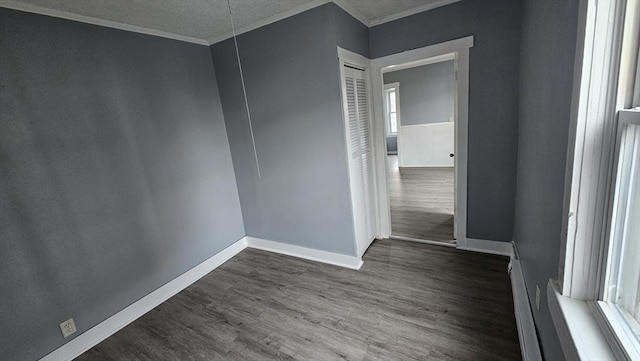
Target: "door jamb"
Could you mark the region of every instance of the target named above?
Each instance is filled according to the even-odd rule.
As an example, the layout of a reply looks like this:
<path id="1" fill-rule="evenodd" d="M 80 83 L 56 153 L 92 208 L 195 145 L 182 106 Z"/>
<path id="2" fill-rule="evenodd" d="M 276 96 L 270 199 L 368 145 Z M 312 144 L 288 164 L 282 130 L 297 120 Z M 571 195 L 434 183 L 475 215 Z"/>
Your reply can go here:
<path id="1" fill-rule="evenodd" d="M 461 38 L 412 50 L 394 54 L 371 60 L 371 70 L 370 74 L 373 94 L 372 100 L 373 106 L 373 119 L 374 153 L 376 176 L 377 192 L 378 238 L 389 238 L 391 230 L 390 203 L 386 170 L 386 137 L 384 114 L 382 101 L 383 97 L 383 87 L 382 70 L 389 66 L 408 63 L 451 53 L 455 53 L 457 82 L 457 93 L 455 109 L 455 180 L 456 202 L 455 235 L 458 248 L 465 248 L 467 241 L 467 182 L 469 91 L 469 49 L 474 45 L 474 36 Z"/>

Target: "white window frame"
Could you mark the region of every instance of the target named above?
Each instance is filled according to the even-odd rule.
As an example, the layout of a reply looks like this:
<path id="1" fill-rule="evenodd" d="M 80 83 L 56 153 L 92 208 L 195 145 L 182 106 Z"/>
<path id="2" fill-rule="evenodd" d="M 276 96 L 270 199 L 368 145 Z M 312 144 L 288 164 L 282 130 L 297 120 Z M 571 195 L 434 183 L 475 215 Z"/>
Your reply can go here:
<path id="1" fill-rule="evenodd" d="M 613 234 L 618 233 L 615 228 L 619 225 L 615 208 L 616 204 L 615 199 L 617 195 L 618 175 L 618 157 L 619 157 L 623 126 L 627 124 L 640 125 L 640 112 L 636 110 L 620 110 L 617 115 L 615 143 L 610 195 L 610 203 L 606 218 L 609 222 L 606 227 L 610 233 L 604 242 L 601 267 L 602 267 L 600 285 L 596 299 L 588 302 L 597 322 L 605 330 L 604 334 L 618 360 L 640 360 L 640 341 L 636 337 L 631 329 L 627 319 L 623 316 L 621 310 L 616 305 L 603 301 L 608 290 L 604 287 L 606 283 L 606 277 L 615 265 L 611 264 L 611 250 Z"/>
<path id="2" fill-rule="evenodd" d="M 395 82 L 393 83 L 388 83 L 384 85 L 385 103 L 384 101 L 385 120 L 386 126 L 387 136 L 397 136 L 399 128 L 401 123 L 400 118 L 400 97 L 399 93 L 400 89 L 400 82 Z M 396 132 L 391 131 L 390 113 L 388 107 L 389 93 L 392 89 L 395 90 L 396 110 Z"/>
<path id="3" fill-rule="evenodd" d="M 550 310 L 567 359 L 612 359 L 625 360 L 640 359 L 639 343 L 624 330 L 626 323 L 603 299 L 612 211 L 612 195 L 614 191 L 615 151 L 617 128 L 617 114 L 620 110 L 630 108 L 634 99 L 634 88 L 640 85 L 634 81 L 638 76 L 638 23 L 640 7 L 636 1 L 619 0 L 603 2 L 595 0 L 581 0 L 574 77 L 573 97 L 567 164 L 561 250 L 558 283 L 550 280 L 547 294 Z"/>

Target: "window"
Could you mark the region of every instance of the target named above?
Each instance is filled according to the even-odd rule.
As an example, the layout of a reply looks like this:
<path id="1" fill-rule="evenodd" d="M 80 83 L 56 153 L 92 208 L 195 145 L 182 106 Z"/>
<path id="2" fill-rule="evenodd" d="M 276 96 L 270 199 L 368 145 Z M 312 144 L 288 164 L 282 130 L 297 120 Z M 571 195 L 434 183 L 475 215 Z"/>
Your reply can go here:
<path id="1" fill-rule="evenodd" d="M 640 214 L 640 110 L 624 110 L 619 112 L 618 117 L 615 157 L 613 197 L 609 244 L 604 286 L 600 306 L 607 309 L 606 317 L 611 318 L 610 322 L 618 323 L 622 335 L 616 335 L 625 339 L 622 343 L 628 348 L 636 348 L 634 354 L 640 354 Z"/>
<path id="2" fill-rule="evenodd" d="M 394 83 L 390 84 L 385 84 L 385 92 L 384 90 L 385 100 L 384 104 L 385 112 L 385 116 L 387 128 L 387 135 L 397 135 L 400 117 L 399 106 L 399 83 Z"/>
<path id="3" fill-rule="evenodd" d="M 564 229 L 567 233 L 565 253 L 560 268 L 561 295 L 586 303 L 617 360 L 640 360 L 640 110 L 636 109 L 639 96 L 638 48 L 640 33 L 640 5 L 635 1 L 610 1 L 586 0 L 582 68 L 579 83 L 579 99 L 572 110 L 572 117 L 575 121 L 575 147 L 569 156 L 568 183 L 570 192 L 566 192 Z"/>

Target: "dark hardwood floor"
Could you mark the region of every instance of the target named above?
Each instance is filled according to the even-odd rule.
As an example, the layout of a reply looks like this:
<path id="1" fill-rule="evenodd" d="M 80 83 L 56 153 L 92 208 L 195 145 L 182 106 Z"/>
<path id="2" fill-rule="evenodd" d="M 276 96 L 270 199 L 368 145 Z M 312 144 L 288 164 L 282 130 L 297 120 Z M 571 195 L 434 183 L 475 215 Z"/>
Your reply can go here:
<path id="1" fill-rule="evenodd" d="M 409 242 L 384 240 L 374 242 L 365 255 L 362 270 L 356 271 L 248 248 L 214 271 L 81 356 L 80 360 L 332 360 L 520 360 L 520 353 L 507 268 L 508 258 L 461 251 L 449 248 Z"/>
<path id="2" fill-rule="evenodd" d="M 392 235 L 426 240 L 454 242 L 453 226 L 454 216 L 454 168 L 398 168 L 398 155 L 387 155 L 388 182 L 390 199 Z"/>

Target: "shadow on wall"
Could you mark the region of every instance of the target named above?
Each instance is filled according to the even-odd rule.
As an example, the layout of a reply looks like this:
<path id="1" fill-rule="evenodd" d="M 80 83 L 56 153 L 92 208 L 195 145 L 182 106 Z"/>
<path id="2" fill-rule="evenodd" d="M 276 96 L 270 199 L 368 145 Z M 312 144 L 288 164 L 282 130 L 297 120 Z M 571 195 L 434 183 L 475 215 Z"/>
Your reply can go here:
<path id="1" fill-rule="evenodd" d="M 7 360 L 38 359 L 65 343 L 57 324 L 73 316 L 80 334 L 245 236 L 228 143 L 208 47 L 0 8 L 0 129 L 0 285 L 0 312 L 4 326 L 0 330 L 0 355 Z"/>

